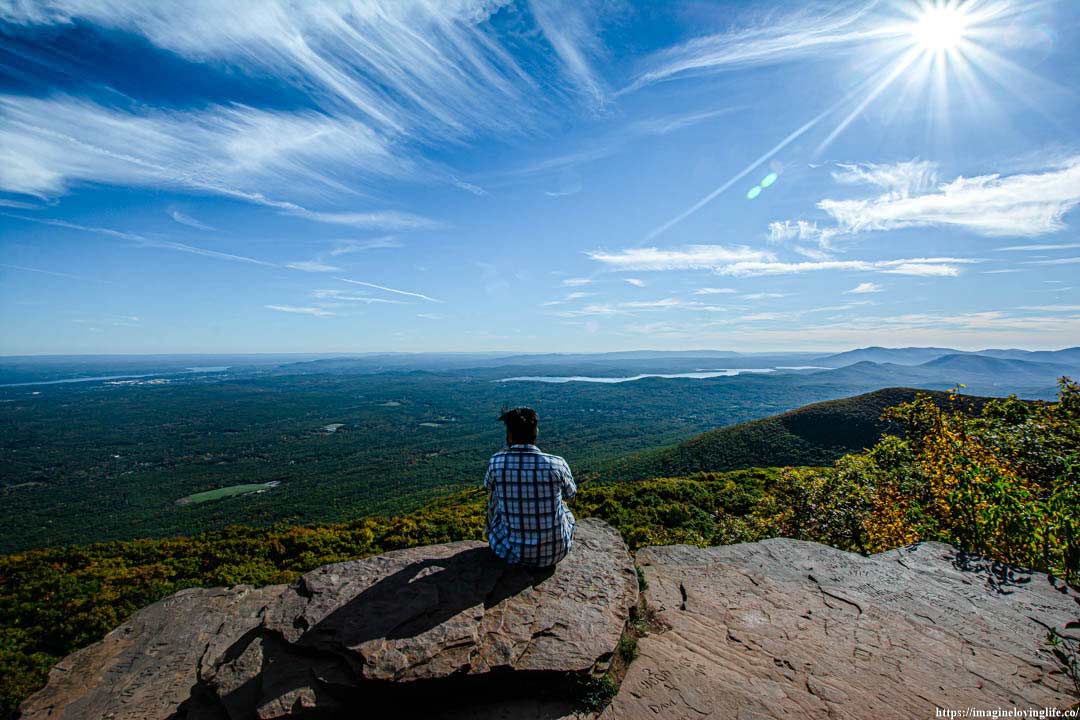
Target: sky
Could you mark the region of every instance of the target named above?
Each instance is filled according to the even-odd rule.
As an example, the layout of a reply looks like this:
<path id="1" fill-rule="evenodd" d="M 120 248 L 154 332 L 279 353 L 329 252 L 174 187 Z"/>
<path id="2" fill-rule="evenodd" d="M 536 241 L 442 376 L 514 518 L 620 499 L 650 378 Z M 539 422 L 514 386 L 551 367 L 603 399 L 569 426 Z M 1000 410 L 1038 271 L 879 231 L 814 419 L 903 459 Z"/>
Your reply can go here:
<path id="1" fill-rule="evenodd" d="M 688 349 L 831 351 L 870 345 L 1055 349 L 1080 343 L 1080 2 L 1034 0 L 635 3 L 621 0 L 236 0 L 0 0 L 0 355 L 49 354 Z"/>

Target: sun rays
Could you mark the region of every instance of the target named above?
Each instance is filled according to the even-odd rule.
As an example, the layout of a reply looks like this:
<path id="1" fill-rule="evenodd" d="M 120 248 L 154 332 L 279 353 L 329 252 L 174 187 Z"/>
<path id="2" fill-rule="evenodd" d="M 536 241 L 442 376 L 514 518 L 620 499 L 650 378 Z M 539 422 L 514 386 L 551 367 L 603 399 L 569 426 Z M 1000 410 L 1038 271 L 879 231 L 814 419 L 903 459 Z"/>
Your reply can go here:
<path id="1" fill-rule="evenodd" d="M 961 106 L 969 113 L 976 109 L 983 123 L 995 123 L 1005 102 L 1016 101 L 1041 111 L 1039 99 L 1048 93 L 1065 91 L 1007 56 L 1012 51 L 1052 40 L 1036 20 L 1045 2 L 1019 2 L 1012 0 L 920 0 L 902 3 L 896 0 L 877 14 L 860 13 L 845 24 L 845 35 L 832 44 L 849 48 L 852 72 L 859 73 L 844 93 L 766 152 L 696 203 L 646 235 L 642 242 L 650 241 L 693 214 L 806 134 L 822 133 L 808 159 L 819 162 L 838 139 L 866 113 L 876 109 L 875 122 L 887 129 L 900 115 L 922 115 L 928 136 L 938 139 L 944 147 L 952 141 L 954 111 Z"/>

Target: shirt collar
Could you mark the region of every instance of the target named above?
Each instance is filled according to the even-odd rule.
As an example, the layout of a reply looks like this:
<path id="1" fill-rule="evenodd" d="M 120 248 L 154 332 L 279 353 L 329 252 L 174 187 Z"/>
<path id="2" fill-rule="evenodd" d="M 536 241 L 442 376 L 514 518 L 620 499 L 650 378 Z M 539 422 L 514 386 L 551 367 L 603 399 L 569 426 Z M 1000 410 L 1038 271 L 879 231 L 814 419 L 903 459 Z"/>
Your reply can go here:
<path id="1" fill-rule="evenodd" d="M 539 452 L 539 448 L 532 444 L 511 444 L 508 449 L 515 450 L 522 450 Z"/>

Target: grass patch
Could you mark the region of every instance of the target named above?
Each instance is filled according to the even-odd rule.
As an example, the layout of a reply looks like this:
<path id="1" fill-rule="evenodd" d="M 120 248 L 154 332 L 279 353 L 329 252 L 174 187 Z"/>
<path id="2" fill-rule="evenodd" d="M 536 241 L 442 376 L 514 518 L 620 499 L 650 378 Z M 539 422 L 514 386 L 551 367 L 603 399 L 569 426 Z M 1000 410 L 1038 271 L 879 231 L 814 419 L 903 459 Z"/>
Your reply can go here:
<path id="1" fill-rule="evenodd" d="M 576 677 L 576 693 L 578 705 L 586 712 L 595 713 L 604 709 L 614 698 L 618 691 L 618 683 L 609 675 L 600 675 L 584 674 Z"/>
<path id="2" fill-rule="evenodd" d="M 631 635 L 624 635 L 619 642 L 617 650 L 619 656 L 625 664 L 629 664 L 638 657 L 638 646 L 637 639 Z"/>
<path id="3" fill-rule="evenodd" d="M 177 504 L 182 505 L 197 504 L 223 498 L 253 493 L 268 490 L 277 484 L 265 483 L 259 483 L 257 484 L 245 484 L 230 486 L 192 494 L 177 501 Z"/>

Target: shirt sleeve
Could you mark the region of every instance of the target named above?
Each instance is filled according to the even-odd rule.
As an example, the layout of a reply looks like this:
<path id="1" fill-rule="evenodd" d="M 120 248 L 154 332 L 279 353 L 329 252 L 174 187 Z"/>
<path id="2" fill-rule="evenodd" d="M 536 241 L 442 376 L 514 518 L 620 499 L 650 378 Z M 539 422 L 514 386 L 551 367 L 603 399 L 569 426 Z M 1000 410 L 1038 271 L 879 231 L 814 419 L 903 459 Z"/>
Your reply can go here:
<path id="1" fill-rule="evenodd" d="M 484 477 L 483 486 L 486 491 L 490 492 L 493 487 L 495 478 L 494 459 L 490 460 Z"/>
<path id="2" fill-rule="evenodd" d="M 559 468 L 559 474 L 561 482 L 561 488 L 563 497 L 568 500 L 574 497 L 577 491 L 577 487 L 568 464 L 564 461 L 562 461 Z"/>

